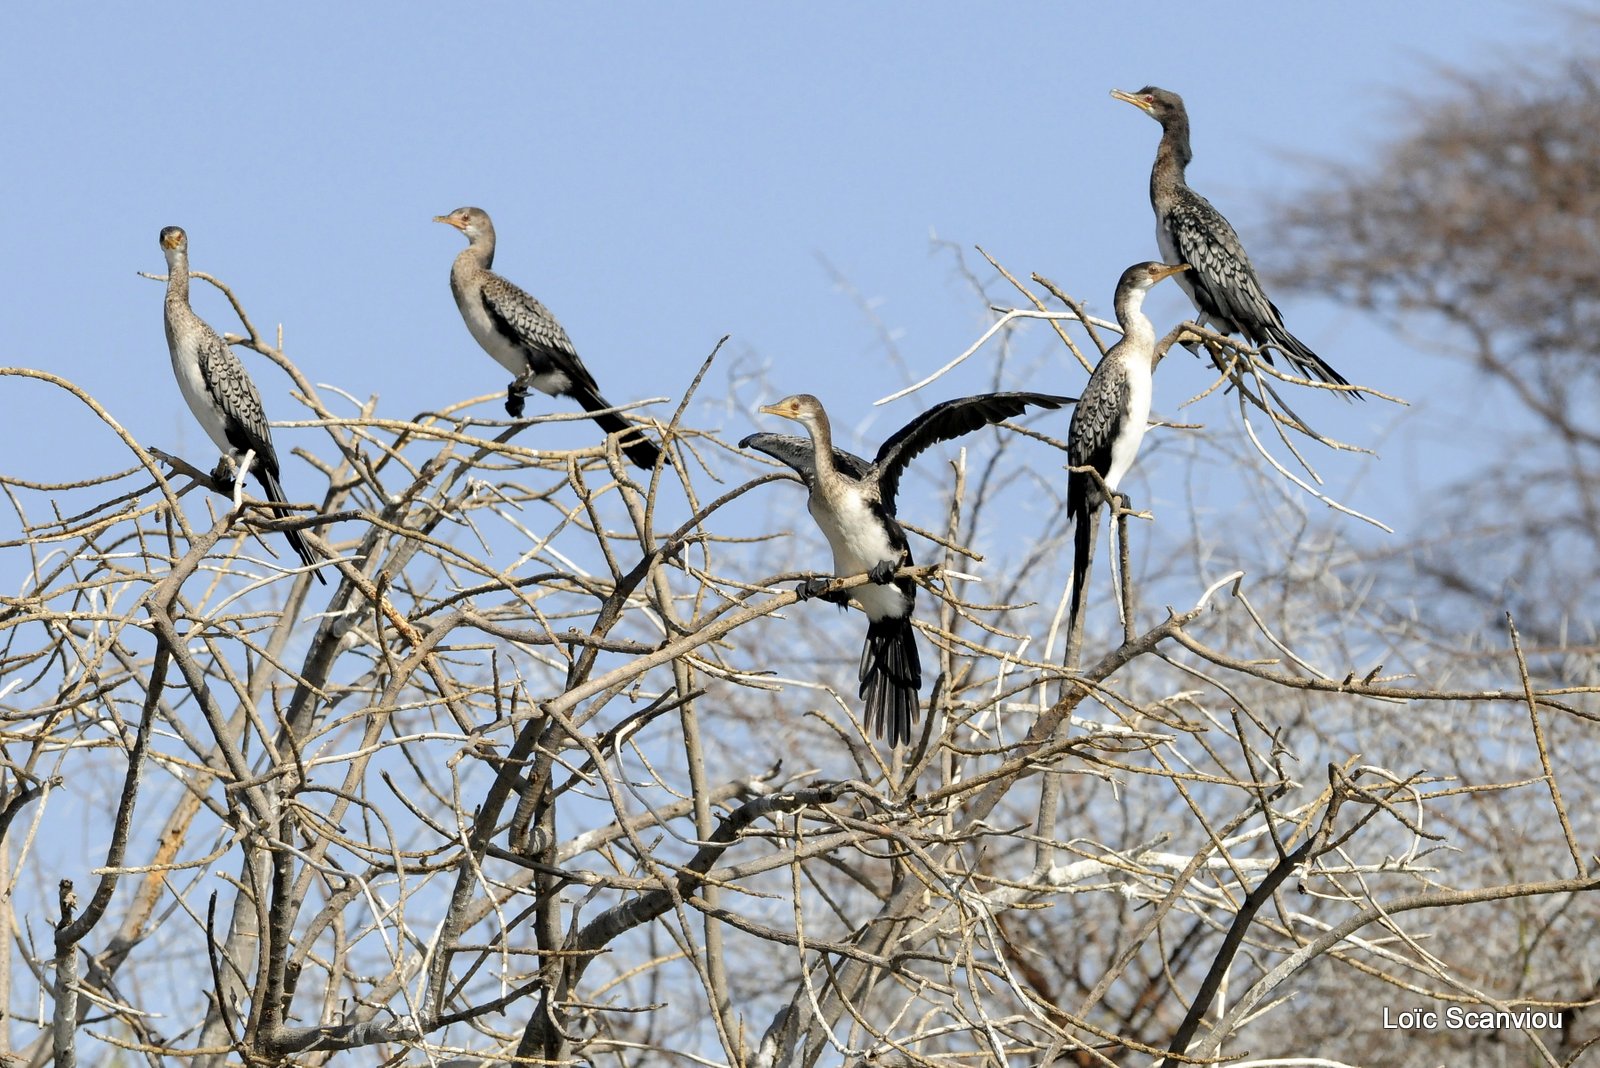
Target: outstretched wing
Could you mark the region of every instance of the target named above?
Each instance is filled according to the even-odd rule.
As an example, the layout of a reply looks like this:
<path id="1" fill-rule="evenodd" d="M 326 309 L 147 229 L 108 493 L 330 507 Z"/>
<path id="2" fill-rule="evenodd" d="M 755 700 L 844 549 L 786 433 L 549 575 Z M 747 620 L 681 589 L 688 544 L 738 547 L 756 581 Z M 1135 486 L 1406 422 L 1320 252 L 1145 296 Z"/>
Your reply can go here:
<path id="1" fill-rule="evenodd" d="M 739 447 L 759 451 L 788 466 L 797 473 L 808 488 L 814 486 L 816 473 L 814 444 L 809 437 L 793 436 L 758 432 L 739 441 Z M 867 477 L 873 467 L 867 460 L 850 453 L 836 448 L 832 450 L 835 467 L 851 478 L 858 481 Z"/>
<path id="2" fill-rule="evenodd" d="M 915 418 L 890 437 L 879 450 L 875 461 L 883 505 L 890 514 L 894 514 L 899 478 L 904 469 L 916 455 L 933 445 L 1022 414 L 1030 406 L 1053 409 L 1075 402 L 1078 398 L 1029 392 L 998 392 L 955 399 L 938 404 Z"/>
<path id="3" fill-rule="evenodd" d="M 486 272 L 480 298 L 485 311 L 496 332 L 523 351 L 531 371 L 536 375 L 560 374 L 568 378 L 568 388 L 598 394 L 598 387 L 562 326 L 542 303 L 509 281 L 491 272 Z M 566 389 L 545 391 L 564 393 Z"/>

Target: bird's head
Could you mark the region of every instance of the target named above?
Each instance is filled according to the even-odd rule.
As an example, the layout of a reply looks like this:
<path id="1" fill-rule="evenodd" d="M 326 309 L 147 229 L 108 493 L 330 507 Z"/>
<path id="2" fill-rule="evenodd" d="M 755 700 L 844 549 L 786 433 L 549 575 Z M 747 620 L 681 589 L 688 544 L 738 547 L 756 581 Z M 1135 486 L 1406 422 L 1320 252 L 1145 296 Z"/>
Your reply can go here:
<path id="1" fill-rule="evenodd" d="M 471 242 L 479 237 L 492 235 L 493 229 L 488 214 L 481 208 L 467 206 L 456 209 L 448 214 L 434 217 L 433 221 L 450 225 L 464 233 Z"/>
<path id="2" fill-rule="evenodd" d="M 1141 308 L 1147 292 L 1161 280 L 1189 269 L 1189 264 L 1171 265 L 1154 261 L 1135 264 L 1126 269 L 1120 277 L 1115 293 L 1114 301 L 1119 321 L 1126 325 Z"/>
<path id="3" fill-rule="evenodd" d="M 175 226 L 167 226 L 160 231 L 159 240 L 162 249 L 168 254 L 187 250 L 187 237 L 185 232 L 182 228 Z"/>
<path id="4" fill-rule="evenodd" d="M 1133 105 L 1165 125 L 1171 118 L 1180 116 L 1187 117 L 1181 96 L 1173 92 L 1152 86 L 1147 86 L 1135 92 L 1131 92 L 1115 89 L 1110 94 L 1115 98 Z"/>
<path id="5" fill-rule="evenodd" d="M 826 416 L 820 401 L 814 396 L 807 393 L 789 396 L 770 405 L 762 405 L 758 411 L 795 421 L 810 428 Z"/>
<path id="6" fill-rule="evenodd" d="M 1149 262 L 1149 264 L 1139 264 L 1144 273 L 1149 280 L 1149 285 L 1154 286 L 1158 281 L 1178 275 L 1189 270 L 1189 264 L 1157 264 L 1157 262 Z"/>
<path id="7" fill-rule="evenodd" d="M 1147 290 L 1166 278 L 1191 269 L 1188 263 L 1173 265 L 1153 261 L 1137 264 L 1128 268 L 1119 282 L 1119 288 L 1130 286 L 1143 290 Z"/>

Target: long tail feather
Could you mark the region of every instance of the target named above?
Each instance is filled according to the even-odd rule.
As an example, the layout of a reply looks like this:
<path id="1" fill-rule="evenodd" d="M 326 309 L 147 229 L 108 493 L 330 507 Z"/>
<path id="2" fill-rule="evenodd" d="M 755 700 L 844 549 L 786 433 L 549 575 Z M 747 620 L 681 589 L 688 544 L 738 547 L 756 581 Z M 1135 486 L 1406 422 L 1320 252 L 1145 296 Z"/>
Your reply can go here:
<path id="1" fill-rule="evenodd" d="M 276 504 L 286 503 L 286 498 L 276 471 L 269 467 L 263 466 L 256 473 L 269 500 Z M 312 566 L 318 564 L 318 558 L 297 530 L 286 530 L 284 533 L 292 548 L 305 565 Z M 326 585 L 326 580 L 318 569 L 311 572 L 320 584 Z M 288 516 L 292 514 L 285 508 L 275 508 L 274 513 L 280 516 Z"/>
<path id="2" fill-rule="evenodd" d="M 1349 385 L 1348 381 L 1316 353 L 1285 329 L 1280 327 L 1270 330 L 1269 341 L 1283 352 L 1304 375 L 1330 384 Z M 1347 398 L 1363 398 L 1359 392 L 1352 391 L 1345 394 Z"/>
<path id="3" fill-rule="evenodd" d="M 921 674 L 919 655 L 910 616 L 899 618 L 885 618 L 870 623 L 863 649 L 859 672 L 860 689 L 858 695 L 864 700 L 867 721 L 875 736 L 887 739 L 891 748 L 909 742 L 918 711 Z"/>
<path id="4" fill-rule="evenodd" d="M 619 447 L 632 463 L 645 470 L 653 469 L 660 454 L 659 448 L 644 437 L 643 431 L 614 412 L 604 411 L 612 406 L 598 392 L 580 385 L 576 385 L 568 392 L 587 412 L 596 413 L 591 417 L 607 434 L 620 433 L 626 435 L 619 439 Z"/>
<path id="5" fill-rule="evenodd" d="M 1082 615 L 1085 603 L 1085 590 L 1092 561 L 1100 511 L 1099 506 L 1088 506 L 1086 488 L 1080 487 L 1076 505 L 1069 503 L 1069 513 L 1074 518 L 1074 558 L 1071 596 L 1067 630 L 1067 640 L 1070 657 L 1066 667 L 1075 670 L 1080 650 L 1073 648 L 1074 639 L 1081 641 Z M 1069 486 L 1069 502 L 1074 499 L 1074 487 Z M 1086 480 L 1086 476 L 1074 474 L 1070 478 Z"/>

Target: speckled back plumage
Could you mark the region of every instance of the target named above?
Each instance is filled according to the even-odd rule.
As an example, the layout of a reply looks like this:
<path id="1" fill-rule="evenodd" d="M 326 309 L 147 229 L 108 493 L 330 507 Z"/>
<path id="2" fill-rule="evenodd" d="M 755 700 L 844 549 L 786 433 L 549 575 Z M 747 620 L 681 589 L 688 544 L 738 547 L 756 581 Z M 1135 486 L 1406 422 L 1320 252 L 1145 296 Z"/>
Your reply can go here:
<path id="1" fill-rule="evenodd" d="M 582 362 L 573 344 L 562 326 L 542 303 L 511 282 L 489 270 L 482 270 L 479 297 L 497 327 L 507 339 L 525 350 L 529 370 L 535 374 L 562 373 L 569 381 L 569 387 L 599 393 L 596 381 Z"/>
<path id="2" fill-rule="evenodd" d="M 1259 333 L 1261 324 L 1282 321 L 1278 311 L 1266 297 L 1256 272 L 1231 225 L 1204 197 L 1183 186 L 1157 207 L 1158 237 L 1164 231 L 1171 249 L 1163 248 L 1164 257 L 1170 261 L 1191 263 L 1193 270 L 1178 280 L 1202 314 L 1211 318 L 1220 331 L 1245 334 L 1256 345 L 1267 338 L 1251 337 L 1252 331 Z"/>
<path id="3" fill-rule="evenodd" d="M 278 460 L 270 438 L 271 431 L 259 393 L 236 355 L 213 330 L 201 323 L 203 333 L 198 346 L 201 374 L 228 423 L 230 444 L 238 451 L 255 450 L 263 471 L 279 472 Z"/>
<path id="4" fill-rule="evenodd" d="M 1126 366 L 1122 361 L 1106 358 L 1097 369 L 1076 406 L 1069 428 L 1068 445 L 1068 467 L 1092 466 L 1104 476 L 1110 467 L 1112 446 L 1129 403 L 1130 385 Z M 1087 522 L 1087 514 L 1104 503 L 1104 496 L 1095 480 L 1082 472 L 1068 472 L 1068 517 Z"/>

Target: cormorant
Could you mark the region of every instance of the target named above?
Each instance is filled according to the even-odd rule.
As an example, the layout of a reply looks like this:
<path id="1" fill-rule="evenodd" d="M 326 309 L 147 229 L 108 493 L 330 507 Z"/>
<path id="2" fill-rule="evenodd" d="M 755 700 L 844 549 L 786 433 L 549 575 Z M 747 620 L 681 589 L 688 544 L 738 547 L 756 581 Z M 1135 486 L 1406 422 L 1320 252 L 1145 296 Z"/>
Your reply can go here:
<path id="1" fill-rule="evenodd" d="M 174 373 L 184 397 L 197 420 L 223 454 L 212 476 L 229 485 L 237 479 L 239 462 L 247 451 L 255 452 L 250 471 L 256 475 L 269 501 L 280 506 L 287 502 L 279 478 L 280 470 L 260 396 L 240 360 L 218 334 L 193 311 L 189 302 L 188 240 L 185 231 L 173 225 L 162 229 L 159 239 L 168 267 L 164 312 L 165 332 Z M 318 560 L 297 529 L 283 532 L 294 550 L 305 564 L 313 567 Z M 275 514 L 289 515 L 287 508 L 274 507 Z M 312 570 L 319 583 L 326 583 L 320 572 Z"/>
<path id="2" fill-rule="evenodd" d="M 834 559 L 833 572 L 839 579 L 867 572 L 872 582 L 841 593 L 824 594 L 829 581 L 815 578 L 799 588 L 802 598 L 819 596 L 842 605 L 853 599 L 867 614 L 869 625 L 859 667 L 859 696 L 865 700 L 866 721 L 878 737 L 887 736 L 891 748 L 907 742 L 917 714 L 921 671 L 911 618 L 916 588 L 910 577 L 895 577 L 898 570 L 913 563 L 906 535 L 894 516 L 899 477 L 912 458 L 928 447 L 1018 415 L 1031 406 L 1054 409 L 1073 402 L 1076 398 L 1027 392 L 1003 392 L 961 398 L 935 405 L 890 436 L 871 462 L 832 446 L 829 417 L 815 396 L 800 393 L 759 409 L 798 422 L 808 430 L 808 438 L 763 433 L 745 437 L 739 445 L 765 453 L 795 470 L 809 490 L 808 509 L 830 544 Z"/>
<path id="3" fill-rule="evenodd" d="M 1242 335 L 1272 363 L 1268 345 L 1278 348 L 1306 375 L 1332 384 L 1347 385 L 1347 380 L 1285 328 L 1280 311 L 1267 297 L 1255 270 L 1234 229 L 1220 212 L 1186 184 L 1185 169 L 1192 158 L 1188 119 L 1182 99 L 1175 93 L 1149 85 L 1133 93 L 1113 89 L 1111 96 L 1135 106 L 1157 120 L 1164 129 L 1150 177 L 1150 196 L 1157 223 L 1157 242 L 1162 255 L 1168 262 L 1189 264 L 1192 270 L 1177 281 L 1193 302 L 1202 323 L 1222 332 Z"/>
<path id="4" fill-rule="evenodd" d="M 1068 460 L 1071 468 L 1088 467 L 1099 473 L 1107 491 L 1115 491 L 1133 463 L 1147 429 L 1152 397 L 1152 375 L 1156 336 L 1153 325 L 1141 309 L 1145 295 L 1159 280 L 1188 271 L 1188 266 L 1146 262 L 1130 266 L 1119 279 L 1114 298 L 1115 313 L 1124 335 L 1105 355 L 1095 369 L 1072 416 L 1068 437 Z M 1068 516 L 1075 522 L 1075 543 L 1070 625 L 1078 624 L 1100 511 L 1107 497 L 1091 475 L 1073 470 L 1068 476 Z"/>
<path id="5" fill-rule="evenodd" d="M 490 216 L 480 208 L 467 206 L 433 220 L 455 227 L 467 237 L 469 244 L 453 261 L 450 287 L 467 328 L 481 347 L 514 375 L 504 407 L 512 418 L 521 418 L 529 386 L 552 396 L 567 396 L 577 401 L 608 434 L 621 432 L 620 448 L 636 466 L 648 470 L 655 466 L 660 450 L 643 436 L 642 431 L 612 410 L 562 327 L 543 304 L 492 270 L 496 239 Z"/>

